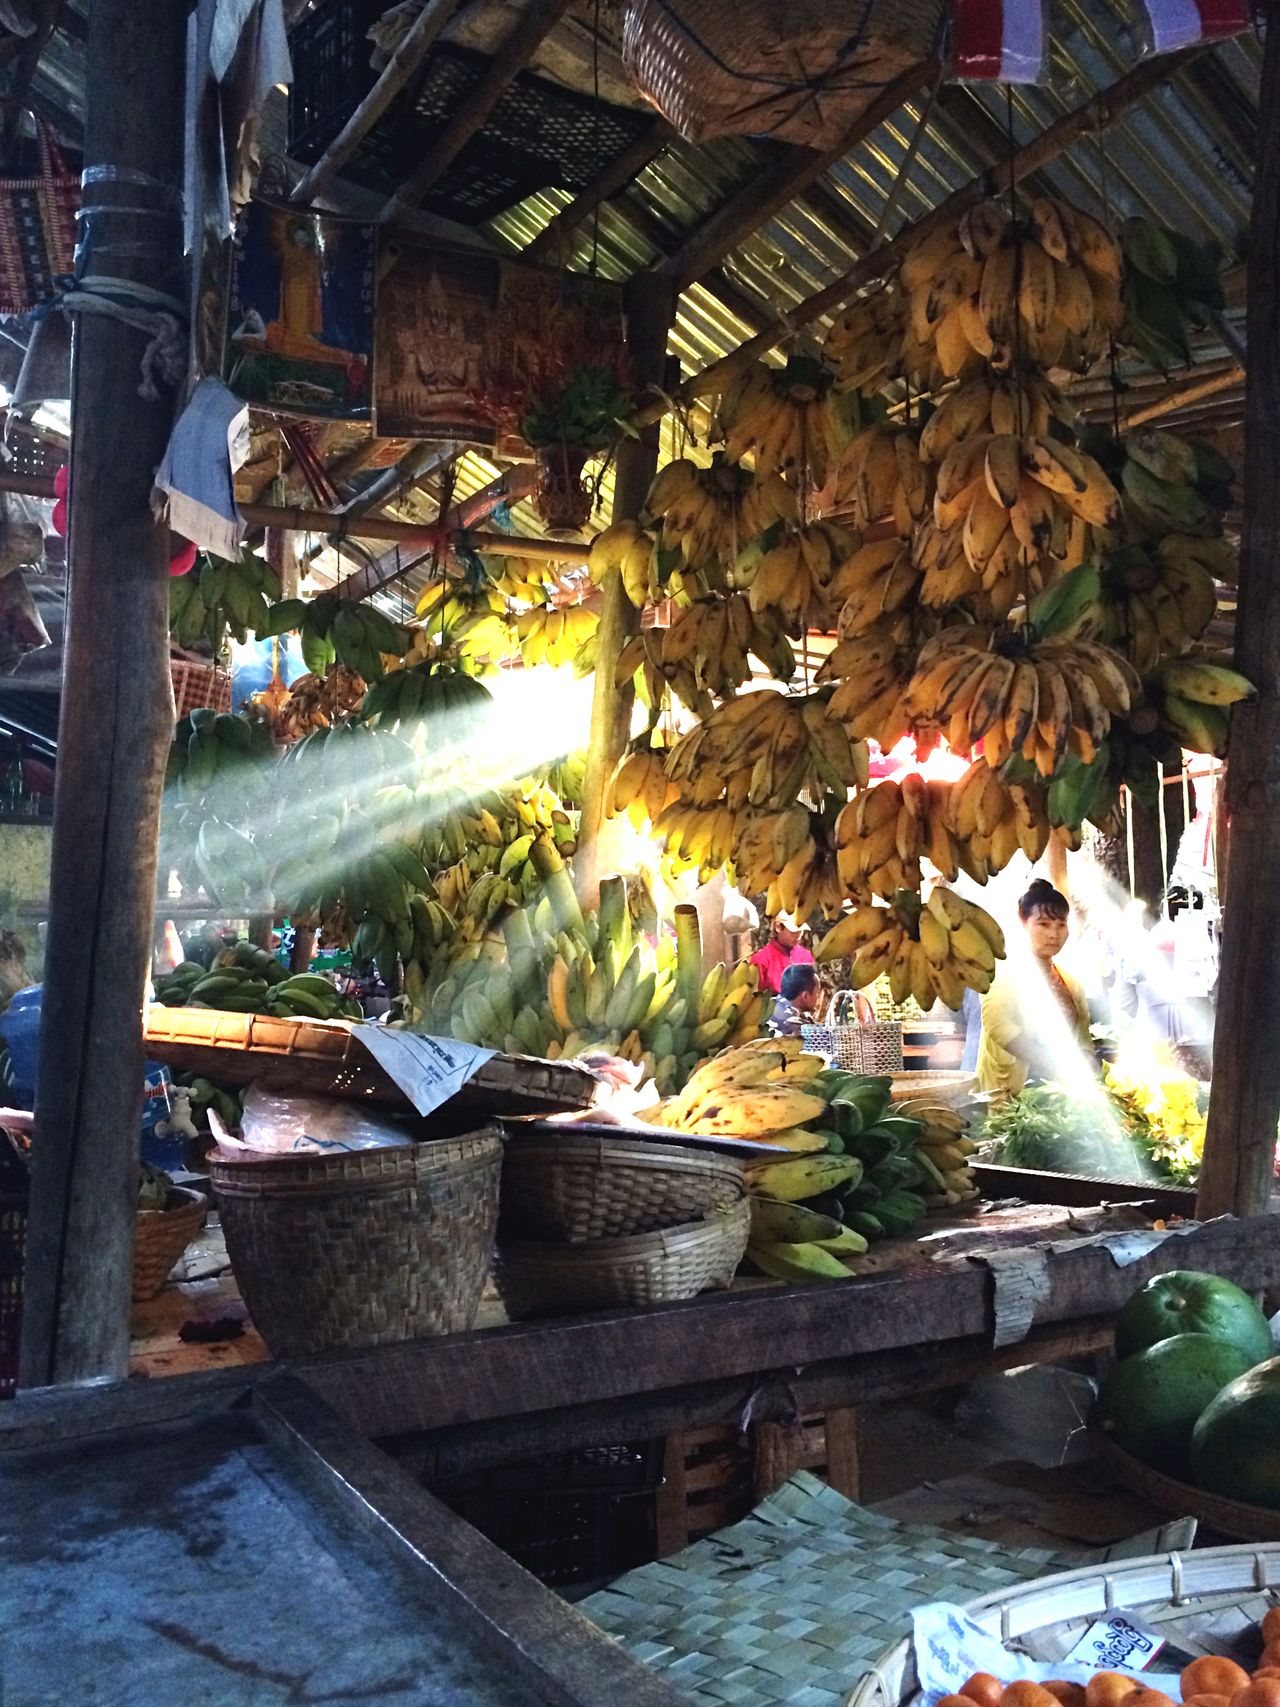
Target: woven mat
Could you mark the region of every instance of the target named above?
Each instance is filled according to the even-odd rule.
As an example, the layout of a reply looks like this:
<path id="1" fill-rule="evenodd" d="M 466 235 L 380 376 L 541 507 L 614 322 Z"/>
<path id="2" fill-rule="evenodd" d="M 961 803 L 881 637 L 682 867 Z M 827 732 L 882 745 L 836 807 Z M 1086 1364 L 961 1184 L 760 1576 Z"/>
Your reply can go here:
<path id="1" fill-rule="evenodd" d="M 854 1504 L 803 1470 L 743 1520 L 667 1559 L 641 1567 L 579 1603 L 579 1610 L 643 1661 L 668 1675 L 695 1702 L 727 1707 L 844 1707 L 850 1692 L 884 1650 L 910 1632 L 910 1609 L 939 1598 L 960 1602 L 1056 1571 L 1107 1558 L 1161 1550 L 1168 1543 L 1149 1535 L 1107 1550 L 1050 1550 L 999 1545 L 923 1524 L 901 1523 Z"/>

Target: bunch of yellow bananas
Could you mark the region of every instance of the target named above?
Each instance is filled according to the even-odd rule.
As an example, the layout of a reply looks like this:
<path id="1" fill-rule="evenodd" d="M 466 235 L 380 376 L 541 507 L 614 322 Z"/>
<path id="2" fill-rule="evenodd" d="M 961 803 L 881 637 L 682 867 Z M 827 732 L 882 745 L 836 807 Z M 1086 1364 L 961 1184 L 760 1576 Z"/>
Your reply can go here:
<path id="1" fill-rule="evenodd" d="M 894 1002 L 901 1003 L 910 994 L 925 1012 L 939 999 L 955 1010 L 962 1004 L 965 987 L 984 992 L 991 986 L 996 960 L 1005 956 L 1003 933 L 989 913 L 939 885 L 924 904 L 913 894 L 900 890 L 889 906 L 863 903 L 835 924 L 818 945 L 816 956 L 821 962 L 853 956 L 852 987 L 860 989 L 886 973 Z"/>
<path id="2" fill-rule="evenodd" d="M 696 804 L 709 805 L 723 796 L 731 814 L 748 805 L 778 810 L 789 806 L 804 791 L 819 795 L 828 789 L 843 794 L 866 783 L 869 758 L 864 744 L 851 743 L 842 726 L 828 714 L 826 689 L 804 698 L 767 689 L 726 701 L 676 743 L 668 761 L 668 776 L 681 787 L 682 796 Z"/>
<path id="3" fill-rule="evenodd" d="M 745 594 L 735 593 L 722 598 L 708 599 L 678 611 L 668 629 L 650 632 L 660 641 L 660 669 L 679 694 L 681 673 L 690 671 L 695 686 L 722 698 L 736 691 L 753 673 L 747 653 L 754 652 L 763 657 L 773 650 L 774 640 L 766 630 L 758 630 L 752 608 Z"/>
<path id="4" fill-rule="evenodd" d="M 666 776 L 664 751 L 655 748 L 644 738 L 620 759 L 607 788 L 604 808 L 606 819 L 625 812 L 637 829 L 656 823 L 669 802 L 678 797 L 678 791 Z"/>
<path id="5" fill-rule="evenodd" d="M 977 1198 L 978 1192 L 973 1176 L 971 1158 L 978 1148 L 977 1143 L 967 1136 L 968 1119 L 954 1106 L 924 1097 L 908 1097 L 894 1102 L 894 1114 L 922 1122 L 923 1128 L 916 1142 L 915 1160 L 926 1176 L 919 1189 L 929 1208 L 948 1208 Z"/>
<path id="6" fill-rule="evenodd" d="M 588 557 L 588 574 L 593 584 L 600 585 L 611 571 L 616 569 L 620 572 L 628 600 L 639 609 L 650 599 L 657 596 L 657 583 L 654 562 L 654 540 L 636 520 L 620 520 L 601 531 L 592 541 Z"/>
<path id="7" fill-rule="evenodd" d="M 866 528 L 888 517 L 900 537 L 906 540 L 931 509 L 932 472 L 921 459 L 919 437 L 914 431 L 880 422 L 857 433 L 842 454 L 835 471 L 835 507 L 841 510 L 851 510 L 858 527 Z"/>
<path id="8" fill-rule="evenodd" d="M 823 1057 L 805 1053 L 799 1038 L 757 1039 L 722 1051 L 693 1071 L 680 1095 L 662 1106 L 656 1117 L 661 1125 L 679 1131 L 760 1138 L 761 1142 L 822 1117 L 826 1109 L 826 1098 L 810 1088 L 824 1069 Z"/>
<path id="9" fill-rule="evenodd" d="M 1124 264 L 1118 243 L 1099 222 L 1060 198 L 1038 197 L 1029 203 L 1025 217 L 1013 218 L 1003 203 L 981 201 L 916 244 L 903 263 L 900 280 L 908 299 L 910 341 L 933 356 L 923 373 L 932 390 L 938 378 L 968 377 L 986 360 L 999 370 L 1019 360 L 1046 367 L 1063 366 L 1083 371 L 1103 352 L 1108 334 L 1120 328 L 1125 314 L 1120 287 Z"/>
<path id="10" fill-rule="evenodd" d="M 848 893 L 862 897 L 869 893 L 888 899 L 904 888 L 918 891 L 922 882 L 921 860 L 926 857 L 948 881 L 956 876 L 960 864 L 949 813 L 949 784 L 939 779 L 927 779 L 912 771 L 897 779 L 884 779 L 857 794 L 842 810 L 834 825 L 840 878 Z"/>
<path id="11" fill-rule="evenodd" d="M 720 397 L 715 427 L 724 444 L 724 454 L 735 464 L 752 454 L 757 479 L 795 470 L 816 487 L 825 485 L 828 468 L 840 450 L 838 413 L 833 405 L 832 374 L 821 362 L 806 356 L 793 356 L 782 369 L 756 363 L 734 376 Z"/>
<path id="12" fill-rule="evenodd" d="M 861 636 L 870 628 L 899 612 L 909 623 L 912 602 L 921 580 L 909 545 L 897 536 L 871 541 L 861 546 L 830 579 L 829 594 L 832 604 L 838 606 L 837 631 L 842 638 Z"/>
<path id="13" fill-rule="evenodd" d="M 809 627 L 827 627 L 830 619 L 827 600 L 828 588 L 839 580 L 839 568 L 854 556 L 859 544 L 858 537 L 834 522 L 817 520 L 789 533 L 763 554 L 751 573 L 748 596 L 752 613 L 773 610 L 789 630 L 802 633 Z"/>
<path id="14" fill-rule="evenodd" d="M 823 356 L 835 368 L 837 392 L 866 391 L 898 374 L 905 305 L 903 297 L 889 288 L 879 288 L 870 295 L 854 301 L 834 317 L 824 344 Z"/>
<path id="15" fill-rule="evenodd" d="M 939 464 L 953 448 L 979 435 L 1051 436 L 1056 425 L 1072 431 L 1077 417 L 1058 387 L 1045 376 L 1030 369 L 1002 374 L 986 372 L 955 386 L 942 397 L 920 432 L 920 457 L 928 463 Z"/>
<path id="16" fill-rule="evenodd" d="M 313 730 L 326 728 L 358 711 L 363 703 L 366 687 L 364 679 L 342 665 L 332 664 L 321 677 L 308 673 L 295 678 L 288 688 L 286 697 L 270 710 L 268 719 L 281 740 L 298 740 Z"/>
<path id="17" fill-rule="evenodd" d="M 1052 833 L 1041 793 L 1036 789 L 1005 781 L 982 757 L 976 758 L 964 775 L 949 786 L 948 825 L 956 846 L 960 868 L 980 883 L 1003 869 L 1018 851 L 1034 864 L 1043 856 Z"/>
<path id="18" fill-rule="evenodd" d="M 657 473 L 646 500 L 645 513 L 659 523 L 658 540 L 663 552 L 679 550 L 682 564 L 693 569 L 714 568 L 726 573 L 732 586 L 734 568 L 745 549 L 776 523 L 793 526 L 798 516 L 795 491 L 777 471 L 755 476 L 717 451 L 708 468 L 684 458 L 669 462 Z"/>
<path id="19" fill-rule="evenodd" d="M 1068 750 L 1089 764 L 1109 731 L 1112 715 L 1126 713 L 1139 694 L 1140 682 L 1128 661 L 1107 646 L 1093 641 L 1004 638 L 988 627 L 956 625 L 942 630 L 923 645 L 907 696 L 908 708 L 945 726 L 948 744 L 955 752 L 970 753 L 978 743 L 994 768 L 1016 753 L 1035 765 L 1041 777 L 1049 777 Z"/>
<path id="20" fill-rule="evenodd" d="M 913 728 L 913 720 L 904 707 L 904 698 L 914 670 L 915 648 L 903 645 L 892 624 L 883 622 L 865 627 L 855 637 L 841 640 L 822 663 L 815 679 L 819 685 L 833 680 L 837 684 L 828 706 L 830 715 L 842 723 L 853 740 L 873 739 L 886 752 Z"/>
<path id="21" fill-rule="evenodd" d="M 562 608 L 538 607 L 523 613 L 516 619 L 521 655 L 527 668 L 545 662 L 557 667 L 572 663 L 584 647 L 593 640 L 599 621 L 599 614 L 583 605 L 572 605 Z"/>
<path id="22" fill-rule="evenodd" d="M 1202 654 L 1191 654 L 1164 662 L 1149 687 L 1157 706 L 1160 726 L 1186 749 L 1221 756 L 1225 755 L 1232 706 L 1253 697 L 1256 691 L 1249 679 L 1222 661 Z"/>
<path id="23" fill-rule="evenodd" d="M 820 907 L 836 912 L 843 900 L 832 847 L 821 819 L 797 803 L 775 812 L 742 812 L 736 816 L 732 853 L 736 879 L 747 894 L 767 893 L 767 912 L 791 911 L 804 918 Z"/>
<path id="24" fill-rule="evenodd" d="M 736 814 L 724 803 L 701 805 L 683 798 L 677 793 L 653 822 L 654 834 L 664 839 L 666 855 L 676 871 L 694 868 L 709 875 L 722 867 L 731 859 L 736 827 Z"/>

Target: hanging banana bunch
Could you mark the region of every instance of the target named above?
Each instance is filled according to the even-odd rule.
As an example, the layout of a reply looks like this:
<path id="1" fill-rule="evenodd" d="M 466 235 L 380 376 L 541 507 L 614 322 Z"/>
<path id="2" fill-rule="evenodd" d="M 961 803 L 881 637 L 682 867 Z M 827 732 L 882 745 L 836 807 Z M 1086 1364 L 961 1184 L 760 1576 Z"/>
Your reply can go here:
<path id="1" fill-rule="evenodd" d="M 656 475 L 645 503 L 645 515 L 657 524 L 657 542 L 662 553 L 678 553 L 681 565 L 697 571 L 718 571 L 729 587 L 748 584 L 737 577 L 736 570 L 744 551 L 773 528 L 794 526 L 798 518 L 796 492 L 778 471 L 752 474 L 718 450 L 707 468 L 683 458 L 667 464 Z"/>
<path id="2" fill-rule="evenodd" d="M 755 363 L 733 378 L 719 400 L 715 432 L 723 439 L 725 457 L 735 464 L 752 455 L 757 479 L 764 480 L 774 474 L 795 472 L 815 487 L 822 487 L 841 448 L 840 414 L 833 396 L 831 372 L 820 362 L 808 356 L 793 356 L 782 369 Z"/>
<path id="3" fill-rule="evenodd" d="M 826 628 L 830 622 L 828 592 L 839 579 L 838 570 L 858 549 L 858 536 L 833 522 L 818 519 L 781 538 L 759 560 L 751 574 L 748 597 L 751 611 L 758 614 L 771 609 L 788 632 L 801 634 L 809 627 Z"/>
<path id="4" fill-rule="evenodd" d="M 598 614 L 584 605 L 571 605 L 566 607 L 540 607 L 521 613 L 516 622 L 521 656 L 526 666 L 532 668 L 543 662 L 556 667 L 577 663 L 584 649 L 593 642 L 599 619 Z"/>
<path id="5" fill-rule="evenodd" d="M 611 570 L 619 569 L 628 599 L 637 609 L 659 595 L 654 556 L 654 541 L 638 521 L 621 519 L 599 533 L 591 543 L 588 560 L 588 574 L 593 585 L 600 585 Z"/>
<path id="6" fill-rule="evenodd" d="M 912 430 L 879 423 L 863 430 L 852 439 L 835 467 L 835 509 L 851 512 L 858 527 L 865 529 L 882 520 L 890 518 L 898 535 L 906 540 L 929 512 L 932 498 L 932 471 L 922 462 L 919 436 Z"/>
<path id="7" fill-rule="evenodd" d="M 841 640 L 822 663 L 815 679 L 819 685 L 834 681 L 836 687 L 828 703 L 829 714 L 843 724 L 852 740 L 873 740 L 886 752 L 908 733 L 916 731 L 918 752 L 923 731 L 916 729 L 904 701 L 913 673 L 917 648 L 905 643 L 891 625 L 882 623 L 863 627 L 853 638 Z"/>
<path id="8" fill-rule="evenodd" d="M 792 697 L 768 689 L 726 701 L 676 743 L 667 762 L 668 776 L 681 787 L 682 796 L 704 806 L 723 796 L 731 813 L 749 806 L 782 810 L 807 791 L 816 799 L 828 790 L 841 794 L 866 783 L 869 757 L 863 744 L 853 743 L 828 710 L 828 689 L 806 698 Z"/>
<path id="9" fill-rule="evenodd" d="M 834 367 L 836 391 L 841 392 L 866 392 L 896 376 L 901 367 L 898 355 L 904 329 L 904 298 L 890 288 L 882 287 L 868 296 L 853 302 L 835 316 L 824 343 L 823 356 Z"/>
<path id="10" fill-rule="evenodd" d="M 886 907 L 870 902 L 859 904 L 828 931 L 815 951 L 820 963 L 852 956 L 852 988 L 862 988 L 887 974 L 893 1000 L 899 1004 L 911 996 L 926 1013 L 938 999 L 953 1009 L 960 1008 L 966 987 L 983 993 L 990 988 L 997 960 L 1005 956 L 1003 932 L 986 911 L 939 884 L 923 904 L 917 894 L 900 890 Z"/>
<path id="11" fill-rule="evenodd" d="M 638 830 L 657 823 L 667 805 L 679 797 L 679 791 L 667 776 L 665 767 L 666 751 L 651 744 L 650 735 L 647 731 L 621 759 L 607 787 L 604 808 L 606 819 L 624 812 Z"/>
<path id="12" fill-rule="evenodd" d="M 1180 233 L 1139 217 L 1126 220 L 1119 235 L 1125 262 L 1123 294 L 1125 316 L 1118 340 L 1163 372 L 1191 362 L 1187 327 L 1203 327 L 1226 306 L 1218 266 L 1207 250 Z"/>

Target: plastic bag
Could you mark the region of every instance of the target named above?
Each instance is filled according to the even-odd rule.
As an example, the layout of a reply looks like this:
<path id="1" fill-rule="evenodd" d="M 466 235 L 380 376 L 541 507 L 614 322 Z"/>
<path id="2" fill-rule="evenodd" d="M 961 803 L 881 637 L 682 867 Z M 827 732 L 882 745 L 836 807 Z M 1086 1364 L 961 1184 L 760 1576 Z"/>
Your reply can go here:
<path id="1" fill-rule="evenodd" d="M 409 1147 L 414 1141 L 404 1127 L 359 1105 L 332 1098 L 276 1094 L 254 1085 L 245 1092 L 240 1138 L 218 1131 L 219 1146 L 240 1152 L 250 1150 L 265 1154 L 345 1152 L 380 1148 Z"/>
<path id="2" fill-rule="evenodd" d="M 962 0 L 953 0 L 952 76 L 960 80 L 1029 84 L 1041 82 L 1045 70 L 1047 37 L 1044 0 Z"/>
<path id="3" fill-rule="evenodd" d="M 1187 0 L 1143 0 L 1144 24 L 1138 32 L 1144 53 L 1159 55 L 1180 50 L 1204 41 L 1222 39 L 1246 32 L 1253 28 L 1253 7 L 1250 0 L 1212 0 L 1212 4 L 1187 4 Z"/>

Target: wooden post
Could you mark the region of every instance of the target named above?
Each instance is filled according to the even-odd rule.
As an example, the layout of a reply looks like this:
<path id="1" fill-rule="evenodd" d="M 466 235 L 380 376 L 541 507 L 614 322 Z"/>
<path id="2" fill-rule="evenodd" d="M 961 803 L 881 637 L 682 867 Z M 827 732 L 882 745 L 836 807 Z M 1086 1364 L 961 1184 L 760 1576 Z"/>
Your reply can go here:
<path id="1" fill-rule="evenodd" d="M 629 683 L 619 688 L 614 681 L 615 665 L 628 641 L 638 632 L 640 614 L 627 597 L 619 570 L 613 569 L 604 580 L 597 641 L 593 699 L 575 875 L 580 897 L 585 903 L 594 904 L 606 860 L 600 842 L 607 782 L 629 739 L 634 692 Z M 627 299 L 627 336 L 632 382 L 637 392 L 661 383 L 664 376 L 667 334 L 674 316 L 676 293 L 672 283 L 642 276 L 629 287 Z M 661 429 L 656 422 L 622 441 L 616 459 L 612 521 L 638 517 L 657 467 Z"/>
<path id="2" fill-rule="evenodd" d="M 138 396 L 148 336 L 104 315 L 78 317 L 73 350 L 70 567 L 54 818 L 52 869 L 20 1369 L 23 1387 L 117 1378 L 125 1375 L 143 1063 L 140 1013 L 151 953 L 160 799 L 174 712 L 168 662 L 168 532 L 152 518 L 149 492 L 171 428 L 176 400 L 172 390 L 149 402 Z M 140 282 L 184 297 L 181 216 L 186 9 L 170 0 L 96 0 L 89 13 L 86 151 L 87 272 Z"/>
<path id="3" fill-rule="evenodd" d="M 1229 824 L 1223 946 L 1218 987 L 1211 1098 L 1197 1205 L 1199 1216 L 1265 1210 L 1270 1196 L 1280 1097 L 1280 1008 L 1275 999 L 1275 955 L 1280 933 L 1280 887 L 1274 879 L 1280 864 L 1280 588 L 1275 569 L 1280 550 L 1280 336 L 1276 320 L 1280 286 L 1280 29 L 1271 28 L 1265 45 L 1259 106 L 1258 171 L 1253 196 L 1247 291 L 1248 351 L 1243 523 L 1235 630 L 1237 665 L 1259 688 L 1256 702 L 1234 709 L 1223 808 Z"/>

